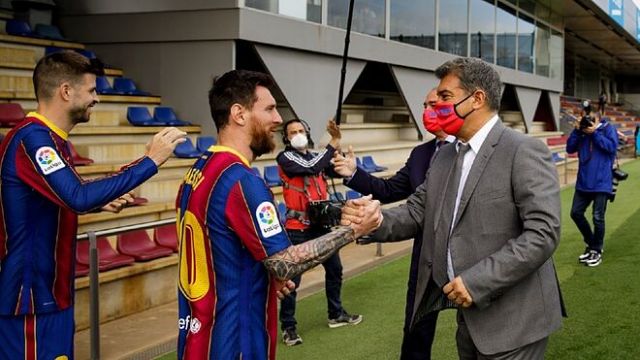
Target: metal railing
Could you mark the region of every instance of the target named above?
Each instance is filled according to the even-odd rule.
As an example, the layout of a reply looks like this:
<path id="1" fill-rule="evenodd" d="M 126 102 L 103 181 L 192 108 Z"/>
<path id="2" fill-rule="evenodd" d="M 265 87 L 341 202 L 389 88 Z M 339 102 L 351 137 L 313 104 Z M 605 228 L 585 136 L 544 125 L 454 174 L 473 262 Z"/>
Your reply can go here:
<path id="1" fill-rule="evenodd" d="M 170 224 L 175 223 L 176 218 L 167 219 L 149 222 L 96 231 L 88 231 L 85 233 L 77 235 L 77 241 L 89 241 L 89 299 L 90 303 L 89 310 L 90 338 L 90 359 L 95 360 L 100 359 L 100 321 L 99 298 L 99 272 L 97 242 L 97 238 L 103 236 L 111 236 L 137 230 L 144 230 Z M 381 243 L 376 243 L 376 256 L 379 257 L 383 256 Z"/>
<path id="2" fill-rule="evenodd" d="M 96 360 L 100 359 L 100 327 L 99 294 L 99 268 L 98 261 L 97 238 L 100 236 L 111 236 L 135 230 L 144 230 L 174 223 L 177 219 L 173 218 L 125 226 L 111 229 L 96 231 L 89 231 L 77 236 L 78 241 L 89 240 L 89 280 L 90 302 L 89 316 L 90 330 L 90 355 L 92 360 Z"/>

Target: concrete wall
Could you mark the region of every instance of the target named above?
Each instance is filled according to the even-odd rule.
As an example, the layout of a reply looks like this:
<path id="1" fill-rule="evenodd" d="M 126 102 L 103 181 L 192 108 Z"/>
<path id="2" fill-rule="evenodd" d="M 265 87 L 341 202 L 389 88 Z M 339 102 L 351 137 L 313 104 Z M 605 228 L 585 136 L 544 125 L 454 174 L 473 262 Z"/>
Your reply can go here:
<path id="1" fill-rule="evenodd" d="M 163 105 L 173 106 L 182 119 L 201 125 L 205 135 L 216 135 L 215 127 L 211 118 L 208 103 L 208 90 L 210 89 L 213 77 L 234 68 L 234 41 L 209 41 L 202 42 L 158 43 L 132 44 L 108 44 L 91 46 L 100 56 L 104 58 L 107 63 L 116 65 L 123 68 L 126 76 L 133 78 L 142 89 L 162 96 Z"/>
<path id="2" fill-rule="evenodd" d="M 165 103 L 177 107 L 186 119 L 205 125 L 210 120 L 202 121 L 206 107 L 200 97 L 213 74 L 234 68 L 233 41 L 239 38 L 256 44 L 267 44 L 297 53 L 304 52 L 312 56 L 337 58 L 342 55 L 345 35 L 344 30 L 246 8 L 233 8 L 233 1 L 223 1 L 204 10 L 190 11 L 206 5 L 206 1 L 189 0 L 184 4 L 167 0 L 160 1 L 157 7 L 151 4 L 151 0 L 134 2 L 122 0 L 103 2 L 96 0 L 88 1 L 84 8 L 72 0 L 73 6 L 61 20 L 62 28 L 68 36 L 84 43 L 110 63 L 123 67 L 125 74 L 134 78 L 143 88 L 162 95 Z M 354 60 L 374 61 L 430 73 L 442 63 L 455 57 L 449 54 L 357 33 L 352 33 L 350 57 Z M 562 81 L 496 66 L 503 82 L 535 89 L 562 92 Z M 276 83 L 297 81 L 295 73 L 277 73 Z M 333 91 L 337 85 L 328 83 L 317 91 Z M 313 121 L 312 127 L 324 126 L 326 119 L 319 124 Z"/>
<path id="3" fill-rule="evenodd" d="M 189 11 L 174 11 L 128 14 L 105 14 L 89 16 L 70 15 L 62 17 L 63 28 L 68 35 L 90 45 L 100 43 L 126 43 L 158 41 L 224 40 L 237 39 L 339 56 L 343 53 L 345 30 L 325 26 L 246 8 L 240 9 Z M 445 61 L 454 58 L 453 55 L 353 32 L 350 53 L 351 58 L 375 61 L 425 70 L 433 70 Z M 562 81 L 505 68 L 497 67 L 504 81 L 515 84 L 525 84 L 530 87 L 556 91 L 562 91 Z"/>

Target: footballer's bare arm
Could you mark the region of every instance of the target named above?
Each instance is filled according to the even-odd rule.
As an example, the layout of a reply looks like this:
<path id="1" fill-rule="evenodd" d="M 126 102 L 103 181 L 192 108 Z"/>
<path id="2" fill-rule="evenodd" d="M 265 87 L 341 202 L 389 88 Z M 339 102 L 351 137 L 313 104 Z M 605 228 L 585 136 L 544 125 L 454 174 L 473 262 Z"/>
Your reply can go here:
<path id="1" fill-rule="evenodd" d="M 322 263 L 336 251 L 347 244 L 355 240 L 354 230 L 348 226 L 341 226 L 327 234 L 298 245 L 291 246 L 284 250 L 267 258 L 263 262 L 267 268 L 277 279 L 282 280 L 290 279 Z"/>
<path id="2" fill-rule="evenodd" d="M 371 196 L 366 196 L 356 200 L 351 200 L 346 204 L 352 208 L 350 220 L 342 220 L 342 226 L 336 228 L 330 233 L 295 246 L 290 247 L 268 258 L 263 261 L 268 270 L 279 280 L 285 280 L 290 279 L 322 263 L 336 251 L 361 236 L 369 233 L 380 226 L 382 219 L 379 200 L 371 200 Z"/>

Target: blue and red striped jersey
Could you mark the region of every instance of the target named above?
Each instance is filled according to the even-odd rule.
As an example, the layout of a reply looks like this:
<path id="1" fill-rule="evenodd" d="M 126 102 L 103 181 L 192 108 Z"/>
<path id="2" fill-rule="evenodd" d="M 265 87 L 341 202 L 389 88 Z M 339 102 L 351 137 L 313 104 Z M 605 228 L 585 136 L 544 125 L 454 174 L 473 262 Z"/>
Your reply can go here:
<path id="1" fill-rule="evenodd" d="M 151 159 L 144 157 L 122 168 L 119 173 L 101 179 L 86 181 L 79 176 L 71 163 L 66 133 L 39 113 L 29 113 L 26 119 L 9 132 L 0 146 L 0 259 L 0 315 L 15 315 L 44 313 L 66 309 L 73 304 L 75 253 L 75 240 L 77 229 L 77 214 L 91 211 L 99 208 L 139 185 L 157 172 L 157 167 Z"/>
<path id="2" fill-rule="evenodd" d="M 244 157 L 231 148 L 213 145 L 194 165 L 186 175 L 177 198 L 178 220 L 178 232 L 180 239 L 179 284 L 179 332 L 178 359 L 275 359 L 277 320 L 277 307 L 276 286 L 261 261 L 291 246 L 288 238 L 279 220 L 273 201 L 273 195 L 262 179 L 255 175 Z"/>

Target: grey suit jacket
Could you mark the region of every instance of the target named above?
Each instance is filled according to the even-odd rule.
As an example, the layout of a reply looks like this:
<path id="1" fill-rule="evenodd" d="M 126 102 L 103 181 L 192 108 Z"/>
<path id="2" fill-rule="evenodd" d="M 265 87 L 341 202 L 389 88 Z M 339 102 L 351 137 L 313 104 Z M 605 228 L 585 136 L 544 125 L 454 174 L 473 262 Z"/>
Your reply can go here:
<path id="1" fill-rule="evenodd" d="M 455 225 L 450 236 L 450 248 L 455 274 L 461 277 L 474 302 L 472 306 L 461 311 L 475 345 L 481 353 L 490 354 L 512 350 L 544 338 L 561 326 L 561 298 L 553 261 L 551 257 L 559 242 L 560 228 L 560 203 L 557 173 L 548 148 L 541 141 L 506 128 L 499 120 L 491 130 L 477 155 L 470 171 L 461 197 Z M 425 181 L 403 205 L 383 212 L 385 220 L 373 236 L 376 241 L 392 241 L 411 238 L 422 228 L 424 243 L 421 255 L 414 311 L 414 317 L 431 277 L 432 256 L 435 248 L 446 246 L 450 221 L 441 217 L 442 203 L 448 178 L 453 167 L 456 152 L 454 143 L 443 147 L 433 159 Z"/>

